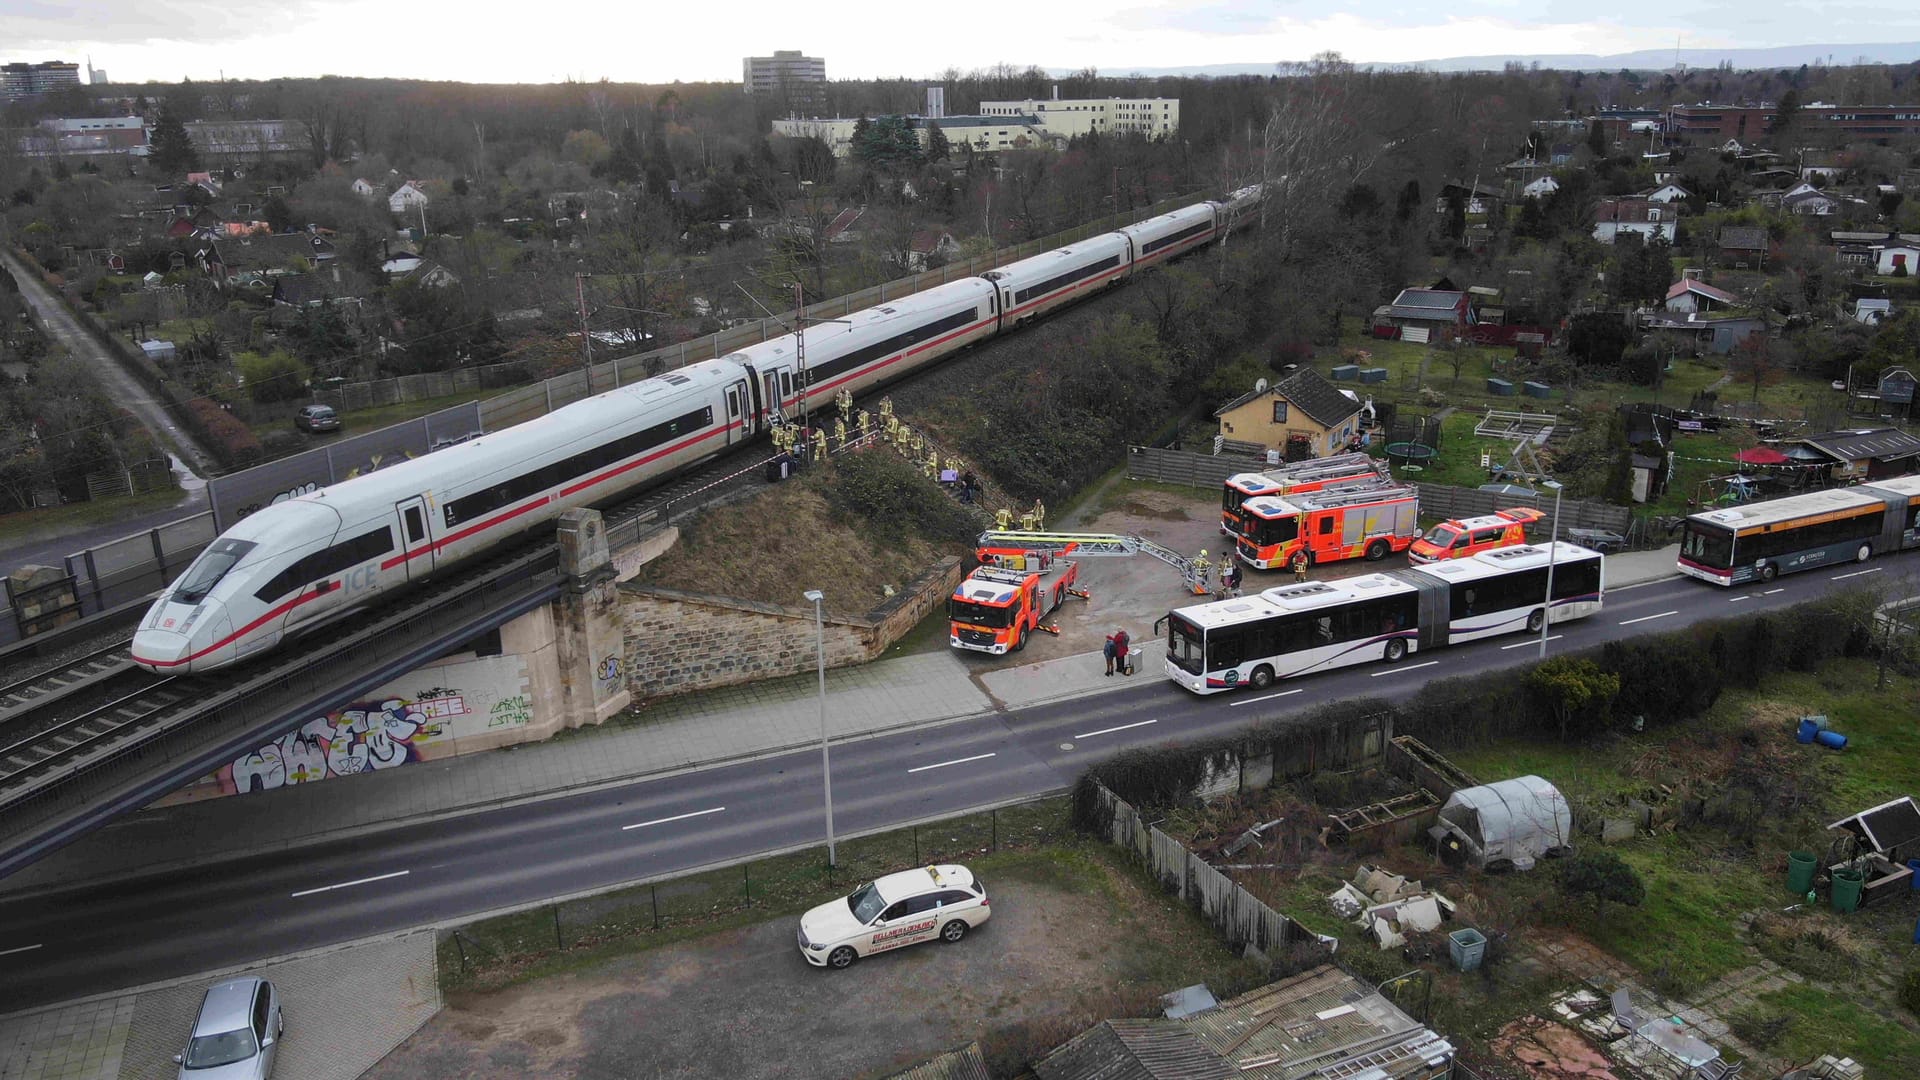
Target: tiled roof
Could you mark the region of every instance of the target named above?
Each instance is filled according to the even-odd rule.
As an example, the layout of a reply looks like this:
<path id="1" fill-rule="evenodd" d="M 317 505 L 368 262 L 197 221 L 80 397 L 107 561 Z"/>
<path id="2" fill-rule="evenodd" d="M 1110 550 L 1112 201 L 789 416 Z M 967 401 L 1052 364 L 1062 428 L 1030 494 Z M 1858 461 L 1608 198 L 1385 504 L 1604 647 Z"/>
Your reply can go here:
<path id="1" fill-rule="evenodd" d="M 1770 245 L 1767 230 L 1763 227 L 1723 227 L 1719 235 L 1719 246 L 1726 250 L 1757 251 L 1766 251 Z"/>
<path id="2" fill-rule="evenodd" d="M 886 1080 L 989 1080 L 990 1076 L 978 1041 L 966 1046 L 932 1058 L 904 1071 L 891 1076 Z"/>
<path id="3" fill-rule="evenodd" d="M 1333 427 L 1358 412 L 1361 405 L 1337 389 L 1314 369 L 1302 367 L 1270 388 L 1323 426 Z"/>
<path id="4" fill-rule="evenodd" d="M 824 230 L 824 238 L 831 241 L 849 230 L 863 213 L 865 208 L 861 206 L 848 208 L 840 211 Z"/>
<path id="5" fill-rule="evenodd" d="M 1596 206 L 1595 221 L 1601 223 L 1613 222 L 1620 223 L 1644 223 L 1649 221 L 1650 210 L 1656 208 L 1644 199 L 1638 198 L 1604 199 Z M 1657 208 L 1672 213 L 1665 206 Z"/>
<path id="6" fill-rule="evenodd" d="M 1739 303 L 1739 298 L 1722 290 L 1693 279 L 1686 279 L 1672 284 L 1666 296 L 1666 300 L 1672 300 L 1687 293 L 1692 292 L 1716 302 L 1732 305 Z"/>

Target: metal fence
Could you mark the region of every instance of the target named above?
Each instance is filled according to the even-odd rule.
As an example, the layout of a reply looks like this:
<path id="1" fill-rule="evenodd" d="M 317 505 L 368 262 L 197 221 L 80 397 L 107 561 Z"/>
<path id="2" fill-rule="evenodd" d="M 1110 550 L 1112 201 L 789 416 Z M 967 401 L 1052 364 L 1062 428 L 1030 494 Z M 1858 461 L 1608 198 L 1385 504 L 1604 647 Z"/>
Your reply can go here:
<path id="1" fill-rule="evenodd" d="M 1168 891 L 1193 907 L 1217 929 L 1236 952 L 1250 945 L 1272 958 L 1292 944 L 1318 941 L 1317 936 L 1287 916 L 1276 911 L 1161 830 L 1144 822 L 1138 812 L 1103 786 L 1095 784 L 1102 807 L 1111 812 L 1108 840 L 1136 857 Z"/>
<path id="2" fill-rule="evenodd" d="M 484 433 L 478 403 L 467 403 L 394 425 L 334 441 L 322 447 L 213 479 L 209 484 L 211 508 L 220 532 L 259 508 L 401 461 L 411 459 Z"/>

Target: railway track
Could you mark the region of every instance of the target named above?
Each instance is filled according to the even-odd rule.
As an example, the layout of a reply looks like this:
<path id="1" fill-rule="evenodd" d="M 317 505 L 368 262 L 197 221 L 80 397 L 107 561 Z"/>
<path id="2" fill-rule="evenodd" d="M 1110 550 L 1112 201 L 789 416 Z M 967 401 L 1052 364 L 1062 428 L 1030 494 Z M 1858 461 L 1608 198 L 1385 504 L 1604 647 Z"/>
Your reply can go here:
<path id="1" fill-rule="evenodd" d="M 104 678 L 131 668 L 127 653 L 130 637 L 118 637 L 108 645 L 79 657 L 70 659 L 0 686 L 0 739 L 10 725 L 11 720 L 83 691 Z"/>

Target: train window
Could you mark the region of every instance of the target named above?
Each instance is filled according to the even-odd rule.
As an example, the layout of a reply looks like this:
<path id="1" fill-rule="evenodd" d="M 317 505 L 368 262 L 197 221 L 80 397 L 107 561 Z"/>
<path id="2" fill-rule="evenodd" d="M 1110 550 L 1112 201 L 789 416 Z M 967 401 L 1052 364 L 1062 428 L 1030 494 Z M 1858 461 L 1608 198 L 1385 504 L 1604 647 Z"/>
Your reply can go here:
<path id="1" fill-rule="evenodd" d="M 237 562 L 257 545 L 251 541 L 218 540 L 210 545 L 190 567 L 171 597 L 174 602 L 196 604 L 202 600 Z"/>
<path id="2" fill-rule="evenodd" d="M 729 390 L 727 395 L 728 407 L 728 414 L 730 418 L 737 418 L 740 414 L 740 402 L 738 390 Z"/>
<path id="3" fill-rule="evenodd" d="M 662 445 L 687 432 L 713 426 L 712 407 L 703 407 L 664 422 L 519 475 L 496 487 L 454 500 L 445 506 L 446 524 L 450 527 L 583 477 Z"/>
<path id="4" fill-rule="evenodd" d="M 390 527 L 382 526 L 364 534 L 302 557 L 285 568 L 257 590 L 254 595 L 263 602 L 270 602 L 310 584 L 324 584 L 332 575 L 389 553 L 394 549 L 393 535 Z"/>
<path id="5" fill-rule="evenodd" d="M 408 543 L 417 543 L 425 537 L 425 530 L 423 517 L 420 507 L 410 506 L 404 509 L 404 516 Z"/>

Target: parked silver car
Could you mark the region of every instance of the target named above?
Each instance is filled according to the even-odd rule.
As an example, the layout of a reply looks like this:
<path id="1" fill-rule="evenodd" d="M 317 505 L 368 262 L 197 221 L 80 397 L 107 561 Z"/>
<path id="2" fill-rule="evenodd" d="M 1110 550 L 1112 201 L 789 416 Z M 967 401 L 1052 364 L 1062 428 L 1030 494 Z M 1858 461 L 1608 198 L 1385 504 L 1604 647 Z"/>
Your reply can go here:
<path id="1" fill-rule="evenodd" d="M 207 990 L 185 1052 L 174 1056 L 180 1080 L 264 1080 L 271 1075 L 285 1026 L 278 993 L 270 982 L 256 977 L 242 977 L 220 982 Z"/>

